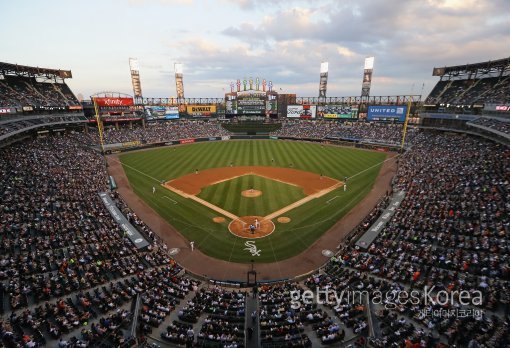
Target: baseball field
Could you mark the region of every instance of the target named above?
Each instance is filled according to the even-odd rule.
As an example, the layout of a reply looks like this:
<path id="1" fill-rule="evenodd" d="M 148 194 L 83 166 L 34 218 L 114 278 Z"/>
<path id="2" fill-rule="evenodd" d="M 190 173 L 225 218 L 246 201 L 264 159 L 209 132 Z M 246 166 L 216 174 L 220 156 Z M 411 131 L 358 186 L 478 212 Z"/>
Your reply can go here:
<path id="1" fill-rule="evenodd" d="M 124 154 L 119 157 L 133 191 L 201 251 L 212 257 L 233 262 L 249 262 L 253 260 L 259 263 L 280 261 L 301 253 L 355 206 L 370 191 L 386 157 L 384 153 L 302 142 L 274 140 L 241 140 L 212 142 L 161 148 Z"/>

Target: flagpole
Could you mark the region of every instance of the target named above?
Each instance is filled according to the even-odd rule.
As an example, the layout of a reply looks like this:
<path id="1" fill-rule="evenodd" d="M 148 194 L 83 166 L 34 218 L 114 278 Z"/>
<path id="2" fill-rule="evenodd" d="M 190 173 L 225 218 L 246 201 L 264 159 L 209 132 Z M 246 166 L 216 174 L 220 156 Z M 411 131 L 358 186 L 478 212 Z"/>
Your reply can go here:
<path id="1" fill-rule="evenodd" d="M 411 97 L 412 99 L 411 95 L 408 101 L 406 115 L 403 128 L 403 132 L 401 144 L 400 148 L 401 152 L 402 152 L 404 145 L 406 136 L 408 121 L 411 108 Z"/>
<path id="2" fill-rule="evenodd" d="M 92 97 L 93 101 L 95 113 L 96 123 L 97 123 L 99 136 L 101 151 L 104 157 L 104 149 L 103 130 L 103 126 L 100 117 L 97 103 L 96 102 L 96 97 Z"/>
<path id="3" fill-rule="evenodd" d="M 108 164 L 104 148 L 103 128 L 103 124 L 99 114 L 99 110 L 98 106 L 96 102 L 96 97 L 92 97 L 95 112 L 95 116 L 98 129 L 100 143 L 101 151 L 107 175 L 108 175 Z"/>

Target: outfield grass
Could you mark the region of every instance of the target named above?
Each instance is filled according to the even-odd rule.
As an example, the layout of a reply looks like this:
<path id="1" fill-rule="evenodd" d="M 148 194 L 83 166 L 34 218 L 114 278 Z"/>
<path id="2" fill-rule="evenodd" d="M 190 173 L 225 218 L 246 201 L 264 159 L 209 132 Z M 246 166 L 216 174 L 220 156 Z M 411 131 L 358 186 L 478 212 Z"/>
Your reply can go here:
<path id="1" fill-rule="evenodd" d="M 287 184 L 255 175 L 247 175 L 206 187 L 197 196 L 221 208 L 238 216 L 266 216 L 305 197 L 303 190 L 299 187 Z M 262 196 L 250 198 L 242 196 L 240 192 L 251 189 L 262 191 Z"/>
<path id="2" fill-rule="evenodd" d="M 256 240 L 256 247 L 261 250 L 261 255 L 256 258 L 255 262 L 272 262 L 288 258 L 298 254 L 304 250 L 360 201 L 371 189 L 386 155 L 383 153 L 302 142 L 273 140 L 247 140 L 243 141 L 224 141 L 160 148 L 152 150 L 122 154 L 120 158 L 133 190 L 148 204 L 187 238 L 195 242 L 195 246 L 208 255 L 229 261 L 248 262 L 254 258 L 244 249 L 246 240 L 232 235 L 227 228 L 229 219 L 219 225 L 211 220 L 219 214 L 192 200 L 184 198 L 158 185 L 161 182 L 166 181 L 203 169 L 229 166 L 232 161 L 235 166 L 259 165 L 264 166 L 288 167 L 291 162 L 294 168 L 325 175 L 341 181 L 346 177 L 356 176 L 348 181 L 348 190 L 338 189 L 311 201 L 286 213 L 291 219 L 291 223 L 281 224 L 275 221 L 276 229 L 270 236 Z M 157 194 L 152 194 L 152 186 L 157 186 Z M 173 204 L 168 198 L 178 202 Z"/>

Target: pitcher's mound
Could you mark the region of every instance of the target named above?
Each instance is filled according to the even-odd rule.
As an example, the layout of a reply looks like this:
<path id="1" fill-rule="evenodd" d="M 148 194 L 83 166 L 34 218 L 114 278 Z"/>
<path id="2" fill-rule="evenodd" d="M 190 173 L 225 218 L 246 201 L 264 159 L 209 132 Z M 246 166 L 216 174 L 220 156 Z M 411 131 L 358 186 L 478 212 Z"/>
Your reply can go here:
<path id="1" fill-rule="evenodd" d="M 233 234 L 239 237 L 252 239 L 265 237 L 269 235 L 274 231 L 275 227 L 274 223 L 270 220 L 263 220 L 263 217 L 259 216 L 244 216 L 236 220 L 231 221 L 228 227 L 229 231 Z M 250 225 L 254 227 L 253 232 L 251 228 L 250 230 Z"/>
<path id="2" fill-rule="evenodd" d="M 213 220 L 215 223 L 221 223 L 225 221 L 225 218 L 223 217 L 214 217 Z"/>
<path id="3" fill-rule="evenodd" d="M 250 189 L 251 190 L 245 190 L 241 192 L 242 196 L 250 198 L 257 197 L 261 195 L 262 195 L 262 191 Z"/>
<path id="4" fill-rule="evenodd" d="M 292 220 L 288 217 L 280 217 L 276 220 L 280 223 L 288 223 Z"/>

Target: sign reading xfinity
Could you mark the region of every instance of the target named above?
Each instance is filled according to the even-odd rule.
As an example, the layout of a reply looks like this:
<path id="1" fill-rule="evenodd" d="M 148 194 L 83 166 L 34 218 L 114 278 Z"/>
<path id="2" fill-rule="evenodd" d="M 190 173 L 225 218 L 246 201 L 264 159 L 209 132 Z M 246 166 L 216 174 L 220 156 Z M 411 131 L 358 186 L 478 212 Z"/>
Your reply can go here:
<path id="1" fill-rule="evenodd" d="M 382 105 L 380 106 L 369 106 L 368 109 L 367 119 L 370 121 L 392 121 L 396 120 L 400 122 L 404 122 L 406 117 L 407 110 L 407 106 L 403 105 L 402 106 L 388 105 Z"/>

